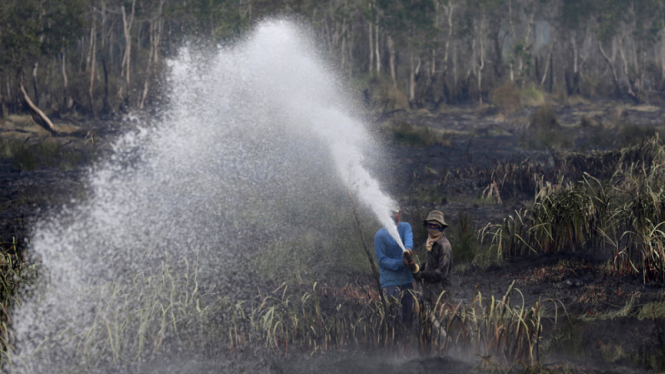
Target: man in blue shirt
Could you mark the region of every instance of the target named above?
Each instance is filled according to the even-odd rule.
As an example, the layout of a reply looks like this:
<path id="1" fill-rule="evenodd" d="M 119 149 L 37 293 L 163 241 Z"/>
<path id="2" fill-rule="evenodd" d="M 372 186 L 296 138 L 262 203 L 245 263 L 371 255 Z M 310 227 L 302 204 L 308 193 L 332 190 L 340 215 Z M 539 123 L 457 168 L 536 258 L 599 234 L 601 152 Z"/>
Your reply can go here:
<path id="1" fill-rule="evenodd" d="M 399 300 L 401 305 L 400 320 L 405 326 L 411 327 L 413 312 L 413 273 L 418 271 L 417 266 L 411 261 L 405 259 L 401 247 L 384 226 L 376 234 L 374 240 L 374 250 L 380 270 L 380 280 L 381 286 L 387 294 L 389 300 Z M 413 242 L 412 229 L 408 222 L 400 222 L 401 211 L 397 203 L 393 202 L 391 209 L 391 215 L 397 226 L 397 230 L 405 248 L 412 254 Z M 393 317 L 392 326 L 395 324 L 397 308 L 391 307 Z"/>

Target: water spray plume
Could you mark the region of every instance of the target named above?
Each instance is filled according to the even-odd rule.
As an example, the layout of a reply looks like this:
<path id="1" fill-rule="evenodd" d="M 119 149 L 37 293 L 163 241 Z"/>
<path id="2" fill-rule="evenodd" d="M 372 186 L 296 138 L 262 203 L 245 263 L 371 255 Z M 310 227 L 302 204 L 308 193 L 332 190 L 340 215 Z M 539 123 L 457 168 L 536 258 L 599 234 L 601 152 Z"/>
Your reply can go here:
<path id="1" fill-rule="evenodd" d="M 314 75 L 299 75 L 304 79 L 294 86 L 282 81 L 273 81 L 267 85 L 277 91 L 273 93 L 280 99 L 280 105 L 295 117 L 293 122 L 304 125 L 307 131 L 312 131 L 324 140 L 328 145 L 338 172 L 346 186 L 365 204 L 372 210 L 382 225 L 384 225 L 403 250 L 405 250 L 395 224 L 390 215 L 391 198 L 382 191 L 378 183 L 363 166 L 363 144 L 370 141 L 364 125 L 358 120 L 348 115 L 351 104 L 344 100 L 345 96 L 336 84 L 335 77 L 322 71 L 317 71 Z M 287 23 L 280 22 L 260 27 L 256 35 L 256 39 L 262 39 L 270 45 L 259 43 L 257 54 L 263 54 L 297 41 L 301 45 L 308 44 L 300 35 L 298 29 Z M 304 52 L 296 57 L 297 62 L 288 67 L 295 73 L 312 67 L 318 64 L 311 51 Z M 259 57 L 258 62 L 269 65 L 261 68 L 280 69 L 271 72 L 270 76 L 282 80 L 284 75 L 283 66 L 276 66 L 271 63 L 273 54 Z M 281 91 L 287 86 L 290 91 L 288 95 L 283 95 Z M 278 40 L 273 39 L 276 34 L 280 36 Z M 304 101 L 310 104 L 304 106 Z"/>
<path id="2" fill-rule="evenodd" d="M 115 142 L 113 157 L 94 166 L 87 175 L 85 198 L 41 220 L 33 229 L 30 252 L 40 265 L 41 281 L 25 294 L 30 295 L 12 315 L 14 346 L 9 353 L 12 360 L 11 372 L 23 373 L 78 372 L 111 372 L 127 361 L 138 360 L 147 351 L 179 352 L 191 337 L 179 338 L 180 328 L 192 328 L 185 333 L 200 336 L 214 325 L 199 325 L 208 309 L 203 306 L 222 302 L 219 298 L 255 289 L 240 266 L 263 255 L 270 245 L 290 245 L 302 237 L 324 244 L 332 240 L 328 224 L 340 224 L 331 218 L 341 200 L 347 201 L 346 188 L 368 207 L 403 248 L 389 209 L 390 199 L 364 165 L 364 153 L 374 144 L 335 75 L 326 68 L 303 29 L 287 20 L 262 22 L 246 40 L 233 47 L 221 48 L 212 55 L 185 47 L 170 63 L 168 105 L 157 124 L 141 124 Z"/>

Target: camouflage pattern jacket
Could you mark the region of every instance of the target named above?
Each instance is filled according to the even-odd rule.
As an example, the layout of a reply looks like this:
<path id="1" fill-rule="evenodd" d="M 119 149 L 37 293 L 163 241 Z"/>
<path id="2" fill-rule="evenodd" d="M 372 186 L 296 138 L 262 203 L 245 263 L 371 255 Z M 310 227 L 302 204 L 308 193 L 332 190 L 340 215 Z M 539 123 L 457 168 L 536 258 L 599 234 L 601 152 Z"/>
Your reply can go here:
<path id="1" fill-rule="evenodd" d="M 445 289 L 448 294 L 452 279 L 452 249 L 450 243 L 443 233 L 440 238 L 432 245 L 431 251 L 427 251 L 427 258 L 425 262 L 420 265 L 420 271 L 415 276 L 416 280 L 422 281 L 423 289 L 423 298 L 431 303 L 436 303 L 439 296 Z"/>

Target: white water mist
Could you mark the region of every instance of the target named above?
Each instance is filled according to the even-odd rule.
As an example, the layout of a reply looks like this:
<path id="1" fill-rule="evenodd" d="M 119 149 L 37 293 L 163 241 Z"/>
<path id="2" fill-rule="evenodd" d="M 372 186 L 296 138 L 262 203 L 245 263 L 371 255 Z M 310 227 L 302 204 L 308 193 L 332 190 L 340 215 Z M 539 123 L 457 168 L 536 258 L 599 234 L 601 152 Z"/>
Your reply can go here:
<path id="1" fill-rule="evenodd" d="M 278 105 L 285 109 L 292 117 L 291 123 L 306 127 L 304 131 L 312 131 L 324 140 L 330 149 L 338 172 L 347 187 L 365 204 L 373 211 L 377 218 L 404 251 L 403 244 L 390 213 L 391 198 L 383 192 L 379 184 L 363 166 L 363 147 L 370 139 L 363 123 L 350 115 L 353 104 L 346 100 L 347 96 L 337 83 L 337 77 L 324 69 L 311 48 L 307 48 L 309 42 L 294 25 L 286 22 L 274 22 L 259 27 L 247 51 L 248 60 L 256 64 L 250 67 L 250 71 L 260 72 L 260 84 L 270 88 L 271 94 L 279 100 Z M 282 52 L 296 47 L 299 52 L 286 55 Z"/>
<path id="2" fill-rule="evenodd" d="M 263 22 L 243 43 L 205 55 L 186 48 L 170 63 L 168 106 L 159 124 L 139 124 L 140 131 L 129 132 L 115 143 L 114 157 L 92 168 L 87 178 L 88 196 L 59 213 L 46 218 L 35 227 L 30 251 L 42 265 L 41 284 L 12 316 L 16 346 L 12 352 L 13 372 L 32 373 L 69 372 L 105 372 L 105 368 L 137 357 L 152 344 L 154 350 L 162 346 L 162 341 L 179 333 L 172 327 L 180 320 L 196 326 L 207 311 L 198 302 L 216 302 L 229 291 L 218 288 L 238 284 L 240 261 L 233 261 L 245 253 L 260 255 L 267 242 L 286 242 L 307 224 L 327 224 L 330 218 L 312 206 L 330 200 L 328 194 L 337 187 L 331 179 L 342 180 L 344 187 L 370 208 L 399 244 L 403 246 L 389 212 L 390 199 L 363 165 L 363 151 L 372 141 L 362 122 L 352 114 L 353 107 L 334 73 L 325 68 L 308 38 L 297 25 L 286 21 Z M 191 334 L 199 334 L 214 325 L 197 326 Z"/>

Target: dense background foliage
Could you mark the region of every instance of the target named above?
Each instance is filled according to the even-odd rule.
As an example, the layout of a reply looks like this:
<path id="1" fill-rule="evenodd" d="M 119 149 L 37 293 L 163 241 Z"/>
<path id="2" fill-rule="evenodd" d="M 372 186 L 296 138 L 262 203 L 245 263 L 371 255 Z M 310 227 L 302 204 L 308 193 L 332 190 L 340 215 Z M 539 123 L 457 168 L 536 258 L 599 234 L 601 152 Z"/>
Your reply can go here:
<path id="1" fill-rule="evenodd" d="M 572 95 L 619 98 L 639 102 L 659 100 L 665 91 L 665 25 L 663 21 L 665 3 L 661 0 L 556 0 L 330 0 L 324 1 L 286 0 L 8 0 L 0 3 L 0 100 L 3 116 L 25 110 L 18 83 L 23 79 L 32 101 L 50 115 L 75 114 L 97 117 L 132 109 L 145 109 L 155 103 L 165 58 L 174 54 L 183 43 L 213 45 L 239 38 L 258 20 L 271 16 L 296 17 L 311 25 L 316 32 L 318 45 L 365 94 L 368 104 L 383 110 L 414 108 L 438 109 L 446 103 L 484 102 L 503 96 L 492 94 L 495 89 L 509 85 L 521 89 L 537 86 L 562 98 Z"/>

